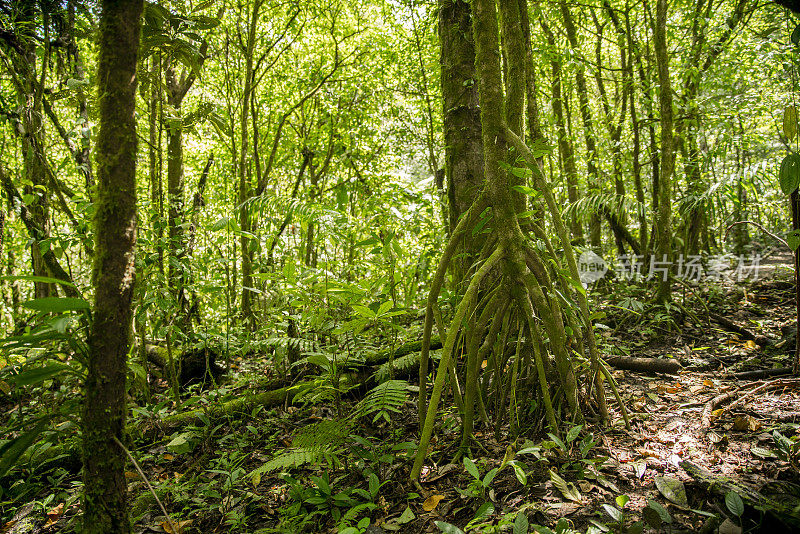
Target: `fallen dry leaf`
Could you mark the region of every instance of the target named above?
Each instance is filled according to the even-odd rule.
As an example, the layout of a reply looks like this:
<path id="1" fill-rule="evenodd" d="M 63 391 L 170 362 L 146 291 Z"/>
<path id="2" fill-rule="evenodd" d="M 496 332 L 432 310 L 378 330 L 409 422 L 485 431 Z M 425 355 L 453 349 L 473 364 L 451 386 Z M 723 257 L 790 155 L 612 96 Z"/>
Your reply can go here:
<path id="1" fill-rule="evenodd" d="M 176 529 L 173 530 L 171 526 L 169 521 L 164 521 L 160 523 L 160 525 L 166 534 L 183 534 L 186 528 L 192 524 L 192 520 L 186 520 L 182 521 L 172 523 Z"/>
<path id="2" fill-rule="evenodd" d="M 738 416 L 734 418 L 733 428 L 738 431 L 757 431 L 762 427 L 761 422 L 749 415 L 745 415 L 743 416 Z"/>
<path id="3" fill-rule="evenodd" d="M 439 502 L 444 499 L 444 495 L 440 495 L 432 495 L 426 499 L 423 505 L 423 510 L 429 512 L 435 509 Z"/>

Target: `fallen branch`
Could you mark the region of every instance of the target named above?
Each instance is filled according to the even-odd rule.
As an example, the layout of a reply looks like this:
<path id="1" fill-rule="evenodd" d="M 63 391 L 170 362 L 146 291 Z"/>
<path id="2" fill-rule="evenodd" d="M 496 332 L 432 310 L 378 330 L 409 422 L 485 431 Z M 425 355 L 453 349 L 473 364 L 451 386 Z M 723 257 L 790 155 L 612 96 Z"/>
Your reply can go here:
<path id="1" fill-rule="evenodd" d="M 741 389 L 740 387 L 734 390 L 714 397 L 705 404 L 701 414 L 701 423 L 700 421 L 701 428 L 706 428 L 710 426 L 712 413 L 716 407 L 729 400 L 736 397 Z"/>
<path id="2" fill-rule="evenodd" d="M 732 391 L 713 398 L 707 402 L 701 415 L 701 429 L 710 426 L 712 413 L 715 408 L 728 401 L 737 397 L 742 390 L 754 388 L 743 395 L 724 410 L 728 411 L 737 408 L 754 395 L 773 389 L 800 385 L 800 379 L 778 379 L 768 382 L 760 384 L 756 382 L 743 386 Z"/>
<path id="3" fill-rule="evenodd" d="M 673 359 L 651 358 L 613 356 L 615 357 L 605 358 L 605 362 L 609 365 L 617 369 L 628 370 L 649 373 L 654 373 L 677 374 L 683 367 L 678 360 Z"/>
<path id="4" fill-rule="evenodd" d="M 777 376 L 788 375 L 792 373 L 792 369 L 789 367 L 784 367 L 782 368 L 762 369 L 758 370 L 738 372 L 733 375 L 736 380 L 757 380 Z"/>
<path id="5" fill-rule="evenodd" d="M 713 313 L 709 313 L 709 317 L 729 331 L 738 334 L 741 339 L 754 341 L 758 346 L 765 346 L 769 341 L 767 337 L 762 335 L 756 335 L 749 330 L 720 315 Z"/>

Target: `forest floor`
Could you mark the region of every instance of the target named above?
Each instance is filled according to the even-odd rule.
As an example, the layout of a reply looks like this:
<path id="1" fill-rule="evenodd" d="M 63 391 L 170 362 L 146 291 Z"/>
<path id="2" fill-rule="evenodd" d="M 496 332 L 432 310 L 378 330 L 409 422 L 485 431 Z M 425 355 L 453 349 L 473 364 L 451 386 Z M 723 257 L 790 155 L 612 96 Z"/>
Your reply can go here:
<path id="1" fill-rule="evenodd" d="M 614 424 L 604 427 L 591 423 L 555 441 L 540 431 L 511 443 L 487 428 L 476 431 L 475 466 L 452 462 L 458 439 L 458 414 L 446 413 L 436 431 L 429 460 L 418 488 L 407 480 L 416 442 L 416 404 L 410 400 L 384 421 L 357 423 L 347 416 L 354 401 L 344 398 L 341 404 L 284 404 L 165 434 L 155 441 L 139 442 L 132 452 L 169 513 L 176 532 L 320 532 L 360 534 L 435 532 L 458 532 L 438 520 L 470 532 L 548 532 L 523 528 L 521 519 L 560 532 L 661 532 L 798 532 L 795 507 L 800 500 L 799 448 L 800 384 L 788 376 L 758 380 L 737 378 L 739 372 L 791 366 L 794 342 L 790 334 L 796 319 L 790 256 L 769 259 L 758 280 L 741 283 L 722 282 L 680 288 L 675 299 L 695 316 L 683 314 L 678 323 L 640 320 L 644 313 L 620 313 L 616 303 L 605 306 L 607 327 L 599 331 L 603 353 L 676 360 L 684 367 L 675 375 L 613 371 L 631 418 L 631 429 L 624 429 L 618 405 L 611 403 Z M 61 469 L 37 474 L 41 490 L 0 522 L 0 533 L 71 532 L 78 514 L 79 477 L 75 471 Z M 300 430 L 331 420 L 346 430 L 343 438 L 311 461 L 300 459 L 282 471 L 258 469 L 296 444 Z M 132 465 L 129 476 L 136 533 L 171 532 L 172 528 Z M 195 406 L 213 405 L 215 398 L 234 398 L 243 394 L 254 375 L 269 379 L 279 374 L 258 362 L 240 359 L 231 385 L 192 398 Z M 724 317 L 757 336 L 750 341 L 709 319 L 707 311 Z M 755 511 L 751 504 L 783 502 L 790 512 L 777 515 Z M 135 417 L 163 417 L 171 408 L 165 400 Z M 499 468 L 491 482 L 482 479 L 494 468 Z"/>

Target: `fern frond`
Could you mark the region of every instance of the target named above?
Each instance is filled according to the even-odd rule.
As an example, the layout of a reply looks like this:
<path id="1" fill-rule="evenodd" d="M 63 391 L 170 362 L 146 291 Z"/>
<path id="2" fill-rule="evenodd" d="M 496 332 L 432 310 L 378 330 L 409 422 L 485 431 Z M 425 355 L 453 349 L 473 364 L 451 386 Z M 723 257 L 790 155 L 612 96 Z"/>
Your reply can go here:
<path id="1" fill-rule="evenodd" d="M 393 371 L 394 372 L 401 372 L 406 371 L 417 365 L 418 366 L 420 354 L 417 352 L 413 352 L 406 355 L 394 359 L 394 361 L 388 361 L 380 365 L 375 374 L 376 380 L 378 383 L 382 383 L 389 379 Z"/>
<path id="2" fill-rule="evenodd" d="M 373 388 L 355 407 L 352 414 L 352 419 L 358 419 L 377 412 L 391 412 L 398 413 L 400 407 L 404 404 L 407 399 L 407 389 L 409 385 L 407 381 L 403 380 L 389 380 Z"/>
<path id="3" fill-rule="evenodd" d="M 597 193 L 587 195 L 568 207 L 564 214 L 566 216 L 572 215 L 584 218 L 591 214 L 599 211 L 608 210 L 618 216 L 624 213 L 639 213 L 646 208 L 634 199 L 627 197 L 620 196 L 615 193 Z"/>
<path id="4" fill-rule="evenodd" d="M 332 460 L 340 453 L 352 429 L 352 421 L 323 420 L 300 428 L 293 439 L 291 447 L 254 470 L 247 476 L 252 477 L 259 477 L 266 473 L 278 470 L 284 470 L 311 463 L 318 463 L 322 460 Z"/>

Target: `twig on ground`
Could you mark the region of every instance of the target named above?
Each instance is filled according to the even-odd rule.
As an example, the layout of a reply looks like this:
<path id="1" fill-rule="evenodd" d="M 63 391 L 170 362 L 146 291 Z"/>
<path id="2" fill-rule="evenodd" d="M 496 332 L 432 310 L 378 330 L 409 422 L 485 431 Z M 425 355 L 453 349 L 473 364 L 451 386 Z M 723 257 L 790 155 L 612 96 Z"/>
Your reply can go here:
<path id="1" fill-rule="evenodd" d="M 134 466 L 140 476 L 147 486 L 150 492 L 158 504 L 168 523 L 172 533 L 177 534 L 178 532 L 177 528 L 170 517 L 151 484 L 138 463 L 127 448 L 122 444 L 116 436 L 112 438 L 118 446 L 124 451 Z"/>

